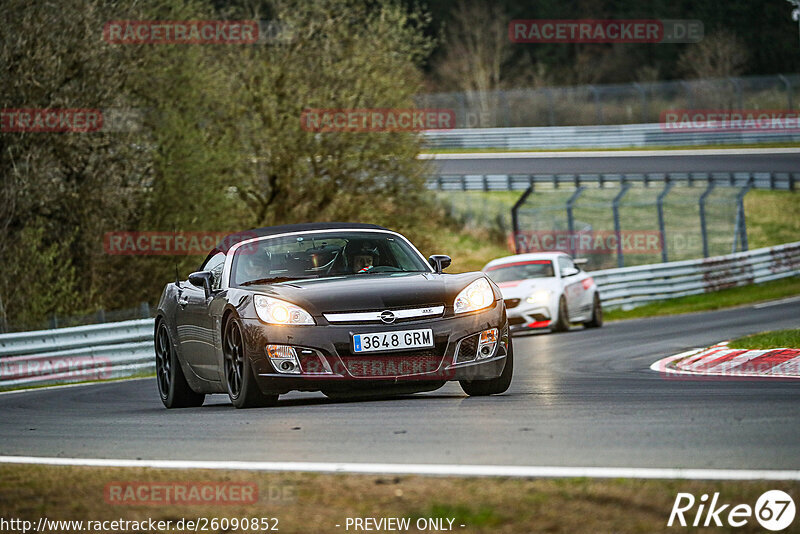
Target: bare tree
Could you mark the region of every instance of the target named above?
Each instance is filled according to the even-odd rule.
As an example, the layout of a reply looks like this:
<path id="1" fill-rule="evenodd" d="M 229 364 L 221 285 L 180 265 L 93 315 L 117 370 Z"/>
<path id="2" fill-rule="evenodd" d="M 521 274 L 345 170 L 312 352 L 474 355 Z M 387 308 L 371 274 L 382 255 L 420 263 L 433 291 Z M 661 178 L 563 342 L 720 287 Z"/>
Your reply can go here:
<path id="1" fill-rule="evenodd" d="M 698 78 L 725 78 L 741 74 L 748 61 L 748 51 L 735 34 L 726 30 L 720 30 L 706 37 L 699 43 L 690 46 L 679 58 L 679 68 L 690 76 Z"/>
<path id="2" fill-rule="evenodd" d="M 470 0 L 460 0 L 453 10 L 451 21 L 445 32 L 446 55 L 438 62 L 436 69 L 443 85 L 458 88 L 465 92 L 483 114 L 493 109 L 489 91 L 499 89 L 503 83 L 503 66 L 511 57 L 511 47 L 508 35 L 509 18 L 500 4 Z"/>

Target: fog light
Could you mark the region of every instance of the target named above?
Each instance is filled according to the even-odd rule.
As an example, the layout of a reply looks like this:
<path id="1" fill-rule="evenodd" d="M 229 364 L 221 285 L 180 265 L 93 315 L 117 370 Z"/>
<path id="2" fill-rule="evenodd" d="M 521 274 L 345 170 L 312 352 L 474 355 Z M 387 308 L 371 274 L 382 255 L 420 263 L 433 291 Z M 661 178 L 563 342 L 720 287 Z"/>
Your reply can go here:
<path id="1" fill-rule="evenodd" d="M 298 358 L 294 348 L 286 345 L 266 345 L 266 352 L 273 366 L 279 373 L 288 374 L 300 374 L 301 371 Z"/>
<path id="2" fill-rule="evenodd" d="M 498 329 L 489 329 L 481 332 L 479 343 L 478 354 L 477 359 L 483 359 L 491 357 L 494 353 L 496 348 L 499 334 Z"/>

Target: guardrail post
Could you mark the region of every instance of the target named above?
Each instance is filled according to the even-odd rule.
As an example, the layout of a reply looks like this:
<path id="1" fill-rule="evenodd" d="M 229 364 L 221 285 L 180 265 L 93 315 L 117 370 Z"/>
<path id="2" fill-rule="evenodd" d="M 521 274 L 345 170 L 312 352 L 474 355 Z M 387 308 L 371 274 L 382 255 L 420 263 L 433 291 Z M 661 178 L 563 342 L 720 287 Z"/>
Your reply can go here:
<path id="1" fill-rule="evenodd" d="M 150 307 L 148 302 L 144 301 L 140 303 L 140 309 L 141 317 L 144 318 L 150 318 Z"/>
<path id="2" fill-rule="evenodd" d="M 566 202 L 566 207 L 568 223 L 568 233 L 570 245 L 570 253 L 574 258 L 575 250 L 573 237 L 574 233 L 574 226 L 573 207 L 578 198 L 585 188 L 584 186 L 579 186 Z"/>
<path id="3" fill-rule="evenodd" d="M 701 195 L 699 201 L 699 211 L 704 258 L 709 257 L 709 252 L 707 230 L 705 212 L 705 203 L 706 199 L 711 193 L 716 185 L 710 178 L 706 190 Z"/>
<path id="4" fill-rule="evenodd" d="M 665 198 L 670 191 L 674 184 L 674 183 L 670 181 L 669 174 L 665 178 L 665 184 L 664 188 L 657 198 L 657 206 L 659 230 L 662 250 L 662 262 L 664 263 L 668 262 L 668 256 L 665 226 L 664 211 L 663 207 Z"/>
<path id="5" fill-rule="evenodd" d="M 518 215 L 518 211 L 522 205 L 526 202 L 527 198 L 533 193 L 534 189 L 532 181 L 530 185 L 515 203 L 512 208 L 511 213 L 512 223 L 513 241 L 515 253 L 517 254 L 521 253 L 519 249 L 517 236 L 520 232 Z"/>
<path id="6" fill-rule="evenodd" d="M 624 256 L 621 237 L 621 227 L 619 213 L 619 205 L 622 199 L 631 187 L 631 184 L 623 182 L 621 191 L 617 194 L 613 200 L 612 205 L 614 224 L 614 228 L 617 244 L 617 259 L 618 267 L 624 267 Z"/>

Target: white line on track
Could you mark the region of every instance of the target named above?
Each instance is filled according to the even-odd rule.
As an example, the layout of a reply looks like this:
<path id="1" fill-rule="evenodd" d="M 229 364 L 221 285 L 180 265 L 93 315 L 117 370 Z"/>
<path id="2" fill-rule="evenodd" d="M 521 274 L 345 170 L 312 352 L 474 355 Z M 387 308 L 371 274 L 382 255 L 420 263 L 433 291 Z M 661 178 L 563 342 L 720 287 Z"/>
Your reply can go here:
<path id="1" fill-rule="evenodd" d="M 753 309 L 759 309 L 778 305 L 800 301 L 800 296 L 795 296 L 777 300 L 775 300 L 754 305 Z"/>
<path id="2" fill-rule="evenodd" d="M 468 477 L 497 477 L 558 478 L 584 477 L 595 478 L 676 479 L 707 480 L 800 480 L 800 470 L 701 469 L 665 468 L 586 467 L 514 466 L 490 465 L 359 463 L 333 462 L 268 462 L 216 461 L 149 460 L 70 458 L 15 456 L 0 456 L 0 463 L 101 467 L 139 467 L 169 469 L 197 469 L 281 472 L 311 472 L 318 473 L 449 476 Z"/>
<path id="3" fill-rule="evenodd" d="M 689 156 L 749 155 L 800 154 L 800 148 L 756 148 L 728 149 L 722 148 L 720 149 L 647 150 L 563 151 L 540 152 L 534 151 L 507 152 L 451 153 L 431 154 L 427 153 L 417 155 L 418 159 L 438 160 L 493 159 L 547 158 L 629 157 L 678 156 L 682 157 Z"/>
<path id="4" fill-rule="evenodd" d="M 31 388 L 17 389 L 5 391 L 0 391 L 0 396 L 20 393 L 42 391 L 49 391 L 61 389 L 108 384 L 117 382 L 141 380 L 151 379 L 155 376 L 146 376 L 142 377 L 121 378 L 117 379 L 96 381 L 75 383 L 73 384 L 61 384 L 44 386 Z"/>

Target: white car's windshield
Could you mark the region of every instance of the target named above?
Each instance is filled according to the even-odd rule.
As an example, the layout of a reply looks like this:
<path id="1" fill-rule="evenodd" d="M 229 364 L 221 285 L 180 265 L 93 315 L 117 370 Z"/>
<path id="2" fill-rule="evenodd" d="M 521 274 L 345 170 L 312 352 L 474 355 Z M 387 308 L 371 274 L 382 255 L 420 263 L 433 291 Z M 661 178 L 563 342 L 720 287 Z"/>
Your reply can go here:
<path id="1" fill-rule="evenodd" d="M 345 232 L 312 232 L 276 238 L 267 238 L 239 247 L 235 253 L 232 265 L 232 285 L 250 285 L 308 278 L 399 272 L 430 272 L 429 266 L 406 241 L 394 235 L 375 232 Z"/>
<path id="2" fill-rule="evenodd" d="M 493 266 L 488 268 L 486 274 L 496 283 L 500 283 L 535 278 L 554 277 L 553 263 L 549 260 L 530 260 Z"/>

